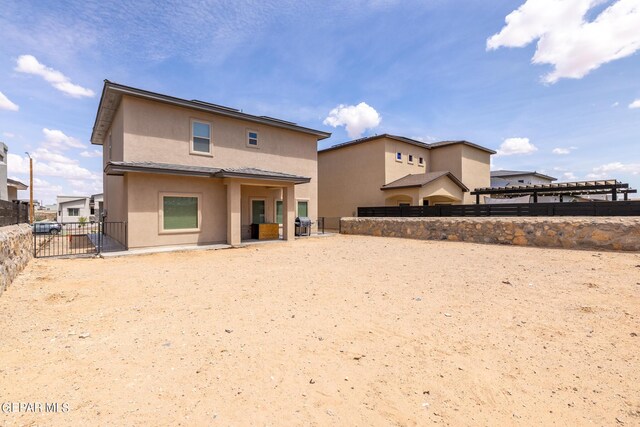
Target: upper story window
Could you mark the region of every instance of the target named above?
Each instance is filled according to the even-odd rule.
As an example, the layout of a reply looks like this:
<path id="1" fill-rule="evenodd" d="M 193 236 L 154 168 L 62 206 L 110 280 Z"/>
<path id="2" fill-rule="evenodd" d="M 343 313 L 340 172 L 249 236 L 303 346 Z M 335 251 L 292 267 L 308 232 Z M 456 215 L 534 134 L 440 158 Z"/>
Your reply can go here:
<path id="1" fill-rule="evenodd" d="M 418 165 L 420 166 L 424 166 L 424 159 L 423 157 L 419 157 L 418 161 Z"/>
<path id="2" fill-rule="evenodd" d="M 397 152 L 395 157 L 396 161 L 401 162 L 402 160 L 402 154 L 401 152 Z"/>
<path id="3" fill-rule="evenodd" d="M 247 132 L 247 146 L 254 148 L 257 148 L 259 144 L 258 133 L 257 131 L 249 130 Z"/>
<path id="4" fill-rule="evenodd" d="M 409 154 L 408 157 L 408 162 L 409 164 L 413 164 L 414 163 L 414 159 L 413 155 Z"/>
<path id="5" fill-rule="evenodd" d="M 211 124 L 206 122 L 191 120 L 191 143 L 190 152 L 193 154 L 198 154 L 211 155 L 212 150 L 211 137 Z"/>

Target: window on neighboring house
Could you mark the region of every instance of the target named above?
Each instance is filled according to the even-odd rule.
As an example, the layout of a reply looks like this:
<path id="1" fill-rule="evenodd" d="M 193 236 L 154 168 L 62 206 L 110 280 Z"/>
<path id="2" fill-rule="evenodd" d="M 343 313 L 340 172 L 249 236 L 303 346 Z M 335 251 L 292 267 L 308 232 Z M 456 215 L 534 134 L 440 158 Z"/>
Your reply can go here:
<path id="1" fill-rule="evenodd" d="M 522 180 L 518 180 L 519 183 L 524 183 L 525 181 L 521 179 Z"/>
<path id="2" fill-rule="evenodd" d="M 191 153 L 198 154 L 211 154 L 211 125 L 208 123 L 192 120 L 191 125 Z"/>
<path id="3" fill-rule="evenodd" d="M 79 216 L 79 208 L 67 208 L 67 212 L 68 216 Z"/>
<path id="4" fill-rule="evenodd" d="M 96 208 L 92 207 L 90 209 L 90 215 L 94 215 L 95 213 L 95 209 Z"/>
<path id="5" fill-rule="evenodd" d="M 162 209 L 161 213 L 162 219 L 162 231 L 184 231 L 188 230 L 199 231 L 199 196 L 195 195 L 161 195 L 162 205 Z"/>
<path id="6" fill-rule="evenodd" d="M 276 223 L 281 224 L 283 224 L 283 201 L 281 200 L 277 200 L 276 203 Z"/>
<path id="7" fill-rule="evenodd" d="M 308 202 L 306 201 L 298 201 L 297 206 L 298 213 L 297 217 L 308 217 Z"/>
<path id="8" fill-rule="evenodd" d="M 418 161 L 418 165 L 420 166 L 424 166 L 424 159 L 423 157 L 419 157 Z"/>
<path id="9" fill-rule="evenodd" d="M 402 154 L 401 152 L 397 152 L 396 155 L 396 161 L 400 162 L 401 160 L 402 162 Z"/>
<path id="10" fill-rule="evenodd" d="M 250 147 L 257 148 L 258 146 L 258 132 L 256 131 L 248 130 L 247 133 L 247 145 Z"/>
<path id="11" fill-rule="evenodd" d="M 409 154 L 408 157 L 408 162 L 409 164 L 413 164 L 413 155 Z"/>

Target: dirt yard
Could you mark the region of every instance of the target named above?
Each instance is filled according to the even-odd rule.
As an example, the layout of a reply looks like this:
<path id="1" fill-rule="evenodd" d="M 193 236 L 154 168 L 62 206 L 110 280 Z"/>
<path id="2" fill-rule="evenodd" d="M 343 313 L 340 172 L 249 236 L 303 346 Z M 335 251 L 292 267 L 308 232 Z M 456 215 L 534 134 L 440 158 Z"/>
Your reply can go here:
<path id="1" fill-rule="evenodd" d="M 640 254 L 558 250 L 353 236 L 335 236 L 225 250 L 172 253 L 108 259 L 35 259 L 0 298 L 0 398 L 6 410 L 6 402 L 68 403 L 69 411 L 58 413 L 0 413 L 1 425 L 430 425 L 640 425 Z"/>

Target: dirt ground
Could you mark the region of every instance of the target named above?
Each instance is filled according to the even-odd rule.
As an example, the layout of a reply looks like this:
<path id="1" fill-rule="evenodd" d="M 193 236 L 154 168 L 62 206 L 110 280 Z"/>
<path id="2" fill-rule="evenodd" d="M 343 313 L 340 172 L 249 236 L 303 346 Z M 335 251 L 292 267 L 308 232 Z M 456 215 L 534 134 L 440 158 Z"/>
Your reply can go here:
<path id="1" fill-rule="evenodd" d="M 65 403 L 70 410 L 57 413 L 0 413 L 1 425 L 423 425 L 640 425 L 640 254 L 557 250 L 354 236 L 335 236 L 225 250 L 172 253 L 105 259 L 35 259 L 0 298 L 0 402 Z"/>

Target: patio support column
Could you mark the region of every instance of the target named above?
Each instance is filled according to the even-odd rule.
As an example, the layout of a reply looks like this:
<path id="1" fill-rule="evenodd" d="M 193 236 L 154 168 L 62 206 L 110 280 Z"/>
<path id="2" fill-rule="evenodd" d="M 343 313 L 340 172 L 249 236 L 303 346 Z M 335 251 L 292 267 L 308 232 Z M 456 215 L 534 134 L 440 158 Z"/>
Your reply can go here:
<path id="1" fill-rule="evenodd" d="M 241 244 L 241 186 L 239 182 L 232 180 L 226 183 L 227 193 L 227 243 L 233 246 L 237 246 Z"/>
<path id="2" fill-rule="evenodd" d="M 295 236 L 295 186 L 292 184 L 288 186 L 283 188 L 283 240 L 294 240 Z"/>

